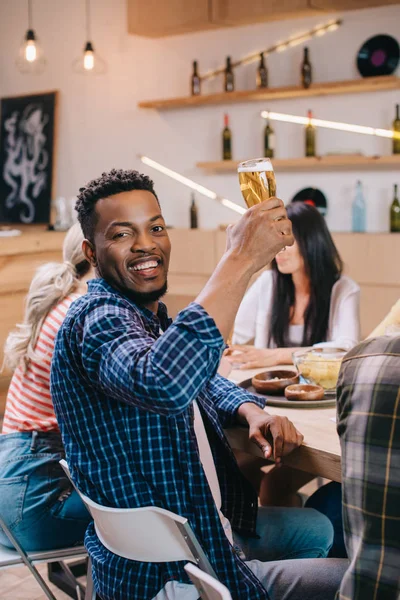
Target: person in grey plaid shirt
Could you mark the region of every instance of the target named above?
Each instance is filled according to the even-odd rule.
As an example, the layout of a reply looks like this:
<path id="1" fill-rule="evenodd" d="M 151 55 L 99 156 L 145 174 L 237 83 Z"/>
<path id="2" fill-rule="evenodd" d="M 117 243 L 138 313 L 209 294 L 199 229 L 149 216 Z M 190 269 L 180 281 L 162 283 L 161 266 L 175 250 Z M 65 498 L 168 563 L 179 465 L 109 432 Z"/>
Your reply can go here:
<path id="1" fill-rule="evenodd" d="M 370 339 L 356 346 L 344 359 L 338 381 L 337 428 L 341 440 L 344 532 L 350 564 L 341 584 L 338 600 L 399 600 L 400 596 L 400 335 Z"/>
<path id="2" fill-rule="evenodd" d="M 249 426 L 249 436 L 268 459 L 273 453 L 276 463 L 301 444 L 303 437 L 288 419 L 268 414 L 263 410 L 265 403 L 217 374 L 218 365 L 238 308 L 252 275 L 265 265 L 286 245 L 293 244 L 292 228 L 282 201 L 274 197 L 252 208 L 228 232 L 228 249 L 201 294 L 171 322 L 159 298 L 166 292 L 171 243 L 151 179 L 134 171 L 110 171 L 81 190 L 76 207 L 85 238 L 82 249 L 99 277 L 89 282 L 88 293 L 73 303 L 57 335 L 51 370 L 51 394 L 73 478 L 79 490 L 102 505 L 120 507 L 159 506 L 187 517 L 220 580 L 230 589 L 234 600 L 333 600 L 347 564 L 326 558 L 332 542 L 332 527 L 326 517 L 311 509 L 267 508 L 257 511 L 257 495 L 240 472 L 222 429 L 240 423 Z M 92 561 L 95 586 L 102 600 L 198 600 L 197 590 L 189 582 L 181 562 L 153 563 L 130 561 L 111 553 L 101 543 L 91 523 L 84 539 Z M 239 542 L 247 560 L 234 547 Z"/>

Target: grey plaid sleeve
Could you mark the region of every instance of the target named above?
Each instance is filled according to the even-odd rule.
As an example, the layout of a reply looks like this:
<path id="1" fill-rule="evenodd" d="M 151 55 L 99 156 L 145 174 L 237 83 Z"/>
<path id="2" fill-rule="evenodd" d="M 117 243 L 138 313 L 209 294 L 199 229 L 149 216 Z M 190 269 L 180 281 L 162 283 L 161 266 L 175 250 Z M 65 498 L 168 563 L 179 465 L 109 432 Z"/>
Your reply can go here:
<path id="1" fill-rule="evenodd" d="M 337 598 L 341 600 L 386 600 L 400 598 L 400 345 L 400 336 L 394 337 L 385 336 L 366 341 L 351 351 L 344 360 L 338 382 L 338 411 L 337 426 L 341 443 L 342 459 L 343 508 L 345 541 L 351 565 L 344 576 Z"/>

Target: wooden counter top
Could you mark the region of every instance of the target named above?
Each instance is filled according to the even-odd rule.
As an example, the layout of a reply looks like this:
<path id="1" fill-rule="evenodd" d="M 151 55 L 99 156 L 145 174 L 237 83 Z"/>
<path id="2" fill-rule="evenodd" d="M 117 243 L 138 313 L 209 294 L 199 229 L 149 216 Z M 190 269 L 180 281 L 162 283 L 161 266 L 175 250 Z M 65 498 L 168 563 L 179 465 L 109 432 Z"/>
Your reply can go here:
<path id="1" fill-rule="evenodd" d="M 0 257 L 55 251 L 59 252 L 62 246 L 63 240 L 66 232 L 62 231 L 48 231 L 46 225 L 18 226 L 11 226 L 12 229 L 19 229 L 23 233 L 14 237 L 0 237 Z"/>

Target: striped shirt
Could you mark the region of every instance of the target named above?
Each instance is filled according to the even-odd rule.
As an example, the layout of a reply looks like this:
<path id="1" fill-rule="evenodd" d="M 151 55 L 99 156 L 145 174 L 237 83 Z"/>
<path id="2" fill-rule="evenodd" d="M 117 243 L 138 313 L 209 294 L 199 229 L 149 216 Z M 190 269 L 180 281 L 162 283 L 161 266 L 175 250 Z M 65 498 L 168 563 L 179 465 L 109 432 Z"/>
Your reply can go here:
<path id="1" fill-rule="evenodd" d="M 344 530 L 350 565 L 343 578 L 336 600 L 398 600 L 400 596 L 400 336 L 384 336 L 365 341 L 350 352 L 343 361 L 338 383 L 337 428 L 341 440 Z"/>
<path id="2" fill-rule="evenodd" d="M 2 433 L 6 434 L 21 431 L 59 431 L 50 394 L 50 368 L 54 347 L 55 337 L 61 325 L 72 302 L 80 296 L 72 293 L 50 311 L 43 323 L 35 347 L 35 358 L 30 361 L 25 371 L 21 363 L 15 370 L 9 387 L 3 424 Z"/>

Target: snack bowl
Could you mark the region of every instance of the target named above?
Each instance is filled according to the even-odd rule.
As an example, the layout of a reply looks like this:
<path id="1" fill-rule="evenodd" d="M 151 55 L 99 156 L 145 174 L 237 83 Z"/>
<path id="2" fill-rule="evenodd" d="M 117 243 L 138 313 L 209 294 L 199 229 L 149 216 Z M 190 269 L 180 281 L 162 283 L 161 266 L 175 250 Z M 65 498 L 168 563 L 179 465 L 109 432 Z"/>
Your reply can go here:
<path id="1" fill-rule="evenodd" d="M 285 392 L 285 396 L 288 400 L 309 401 L 316 401 L 324 399 L 324 390 L 321 386 L 317 385 L 305 384 L 297 384 L 286 387 Z"/>
<path id="2" fill-rule="evenodd" d="M 287 386 L 295 384 L 299 382 L 299 373 L 293 369 L 294 370 L 284 369 L 276 369 L 274 370 L 268 370 L 258 374 L 252 378 L 252 385 L 258 393 L 267 394 L 282 394 Z"/>
<path id="3" fill-rule="evenodd" d="M 346 354 L 345 350 L 337 348 L 321 347 L 295 351 L 293 354 L 293 361 L 301 376 L 302 382 L 313 385 L 319 385 L 324 389 L 326 393 L 335 393 L 340 369 L 343 358 Z"/>

